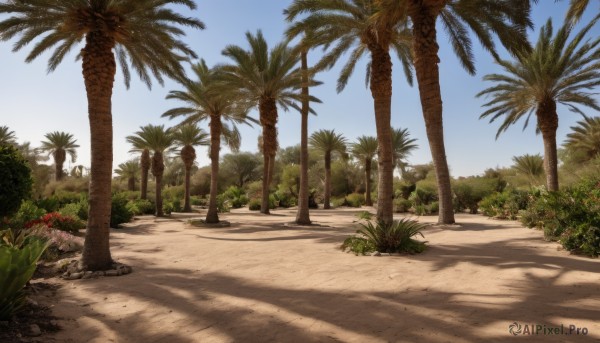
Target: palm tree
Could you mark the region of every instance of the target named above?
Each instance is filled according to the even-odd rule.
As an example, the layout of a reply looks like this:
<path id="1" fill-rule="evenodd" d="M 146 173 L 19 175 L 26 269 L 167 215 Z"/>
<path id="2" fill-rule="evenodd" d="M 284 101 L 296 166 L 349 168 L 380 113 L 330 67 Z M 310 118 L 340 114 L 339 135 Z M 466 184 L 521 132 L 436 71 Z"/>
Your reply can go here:
<path id="1" fill-rule="evenodd" d="M 582 42 L 586 34 L 596 21 L 593 20 L 568 42 L 573 26 L 567 22 L 553 35 L 552 20 L 548 21 L 541 29 L 537 44 L 532 50 L 524 50 L 515 55 L 515 61 L 498 60 L 498 64 L 505 70 L 506 74 L 489 74 L 483 78 L 496 84 L 480 92 L 477 96 L 489 95 L 493 98 L 483 106 L 490 107 L 479 118 L 491 117 L 490 122 L 504 116 L 504 120 L 498 130 L 497 137 L 520 119 L 526 116 L 524 127 L 526 127 L 532 114 L 535 113 L 537 120 L 537 132 L 541 132 L 544 144 L 544 165 L 547 180 L 546 185 L 549 191 L 558 191 L 558 179 L 556 133 L 558 125 L 557 103 L 566 105 L 571 110 L 585 116 L 577 106 L 581 105 L 600 110 L 594 95 L 586 91 L 600 84 L 600 73 L 598 69 L 600 62 L 600 54 L 597 48 L 600 44 L 600 39 Z"/>
<path id="2" fill-rule="evenodd" d="M 417 139 L 409 138 L 410 134 L 407 129 L 397 128 L 399 129 L 393 129 L 392 135 L 393 157 L 393 163 L 394 167 L 400 169 L 401 174 L 404 171 L 407 165 L 406 160 L 413 150 L 417 149 L 418 145 L 414 143 L 418 140 Z"/>
<path id="3" fill-rule="evenodd" d="M 0 145 L 17 145 L 15 133 L 8 128 L 10 127 L 4 126 L 0 126 Z"/>
<path id="4" fill-rule="evenodd" d="M 374 137 L 366 136 L 362 136 L 357 138 L 358 142 L 351 145 L 351 154 L 356 157 L 365 168 L 365 204 L 368 206 L 373 206 L 371 198 L 371 178 L 372 162 L 374 158 L 378 152 L 378 140 Z M 378 198 L 382 196 L 379 194 Z"/>
<path id="5" fill-rule="evenodd" d="M 138 177 L 140 170 L 140 164 L 138 159 L 134 159 L 125 162 L 118 165 L 117 169 L 114 170 L 115 174 L 117 174 L 119 178 L 127 180 L 128 184 L 128 191 L 135 191 L 135 182 Z"/>
<path id="6" fill-rule="evenodd" d="M 408 83 L 412 85 L 412 63 L 410 47 L 411 36 L 406 15 L 382 20 L 375 20 L 382 8 L 377 0 L 325 0 L 321 1 L 305 0 L 295 0 L 285 11 L 288 21 L 294 21 L 299 15 L 307 14 L 304 18 L 291 24 L 287 32 L 290 38 L 309 32 L 311 45 L 318 46 L 332 47 L 315 67 L 316 70 L 333 67 L 340 57 L 349 52 L 348 59 L 341 72 L 337 82 L 337 91 L 341 92 L 345 87 L 356 66 L 357 61 L 367 53 L 370 58 L 367 69 L 366 81 L 370 88 L 374 103 L 375 120 L 379 145 L 379 193 L 377 213 L 378 219 L 390 223 L 393 219 L 393 161 L 391 115 L 392 77 L 392 60 L 390 54 L 390 49 L 395 51 L 403 67 Z"/>
<path id="7" fill-rule="evenodd" d="M 144 146 L 143 140 L 131 140 L 127 139 L 127 141 L 133 145 L 133 147 L 129 152 L 133 152 L 140 153 L 140 164 L 141 174 L 140 199 L 147 199 L 147 193 L 148 177 L 151 164 L 150 156 L 150 152 L 148 148 Z"/>
<path id="8" fill-rule="evenodd" d="M 139 128 L 141 129 L 134 134 L 126 137 L 127 141 L 131 143 L 134 147 L 131 151 L 139 151 L 139 147 L 152 151 L 153 155 L 151 161 L 151 170 L 156 182 L 155 195 L 156 199 L 155 203 L 156 207 L 155 214 L 158 218 L 164 216 L 162 204 L 162 179 L 165 167 L 164 162 L 164 153 L 171 152 L 174 141 L 174 136 L 170 129 L 165 129 L 164 125 L 152 125 L 150 124 Z"/>
<path id="9" fill-rule="evenodd" d="M 96 0 L 78 1 L 6 0 L 0 3 L 0 14 L 12 14 L 9 18 L 0 20 L 0 39 L 5 41 L 20 35 L 14 46 L 14 50 L 19 50 L 35 40 L 35 45 L 26 59 L 28 63 L 54 47 L 48 63 L 48 70 L 53 71 L 70 51 L 85 40 L 80 54 L 88 102 L 91 138 L 91 170 L 88 223 L 80 268 L 87 270 L 105 270 L 112 266 L 109 244 L 109 220 L 111 208 L 112 153 L 112 118 L 111 101 L 117 59 L 121 65 L 126 86 L 130 84 L 129 62 L 144 82 L 150 87 L 152 74 L 162 85 L 164 76 L 180 79 L 185 75 L 180 62 L 187 57 L 196 57 L 193 51 L 178 39 L 186 33 L 179 26 L 201 29 L 205 26 L 197 19 L 181 16 L 172 10 L 172 5 L 182 5 L 193 10 L 196 6 L 193 0 L 165 0 L 161 1 L 123 0 L 118 1 Z"/>
<path id="10" fill-rule="evenodd" d="M 567 139 L 564 144 L 564 147 L 569 150 L 580 152 L 584 157 L 586 161 L 588 161 L 596 157 L 600 154 L 600 117 L 585 117 L 584 120 L 577 122 L 576 126 L 571 127 L 572 132 L 567 135 Z"/>
<path id="11" fill-rule="evenodd" d="M 291 107 L 299 111 L 301 110 L 297 103 L 301 101 L 303 96 L 295 90 L 300 89 L 302 85 L 301 73 L 295 69 L 299 59 L 298 53 L 287 47 L 286 42 L 281 43 L 269 50 L 267 43 L 260 29 L 255 36 L 247 31 L 246 37 L 251 50 L 245 50 L 239 46 L 231 45 L 224 48 L 223 55 L 231 59 L 233 64 L 220 66 L 226 88 L 237 89 L 242 93 L 242 97 L 251 104 L 258 107 L 264 142 L 262 151 L 264 164 L 262 192 L 261 213 L 269 214 L 269 184 L 272 177 L 269 167 L 274 160 L 277 149 L 277 132 L 276 125 L 278 118 L 278 106 L 285 110 Z M 321 102 L 315 98 L 310 96 L 310 101 Z"/>
<path id="12" fill-rule="evenodd" d="M 299 45 L 301 60 L 301 74 L 302 82 L 301 93 L 302 97 L 301 104 L 301 133 L 300 156 L 300 176 L 298 194 L 298 208 L 296 216 L 295 223 L 301 225 L 311 225 L 309 210 L 309 189 L 308 185 L 309 181 L 308 174 L 308 117 L 310 108 L 309 89 L 309 80 L 311 77 L 308 65 L 308 51 L 310 47 L 306 38 Z"/>
<path id="13" fill-rule="evenodd" d="M 185 166 L 185 198 L 183 212 L 191 212 L 190 195 L 190 183 L 191 169 L 196 158 L 196 154 L 194 146 L 203 145 L 209 145 L 208 133 L 192 124 L 186 124 L 178 127 L 174 132 L 174 138 L 177 145 L 181 148 L 180 153 L 181 158 Z"/>
<path id="14" fill-rule="evenodd" d="M 203 59 L 192 68 L 197 79 L 193 81 L 183 81 L 184 91 L 172 91 L 168 94 L 167 99 L 175 99 L 184 102 L 187 106 L 172 109 L 164 113 L 163 117 L 175 118 L 179 116 L 187 117 L 183 123 L 197 123 L 205 120 L 209 120 L 210 136 L 211 184 L 208 210 L 205 221 L 209 223 L 219 223 L 217 204 L 219 164 L 221 140 L 234 151 L 238 150 L 241 143 L 241 137 L 237 128 L 237 124 L 249 124 L 257 121 L 247 116 L 248 106 L 241 95 L 235 87 L 227 87 L 218 70 L 209 68 Z"/>
<path id="15" fill-rule="evenodd" d="M 544 162 L 542 156 L 538 154 L 534 155 L 525 154 L 521 156 L 514 156 L 513 159 L 514 164 L 513 167 L 516 171 L 527 176 L 531 185 L 534 185 L 540 178 L 544 172 Z"/>
<path id="16" fill-rule="evenodd" d="M 45 136 L 46 140 L 41 142 L 42 146 L 38 148 L 40 152 L 48 153 L 49 157 L 51 154 L 55 163 L 55 178 L 57 182 L 63 179 L 63 165 L 66 159 L 67 153 L 71 158 L 71 162 L 75 162 L 77 157 L 76 149 L 80 146 L 76 144 L 76 140 L 72 134 L 64 132 L 55 131 L 46 134 Z"/>
<path id="17" fill-rule="evenodd" d="M 455 222 L 453 210 L 451 184 L 444 143 L 442 114 L 443 110 L 439 76 L 439 61 L 436 24 L 439 20 L 447 33 L 451 44 L 463 67 L 471 74 L 475 74 L 475 67 L 473 63 L 472 45 L 468 28 L 472 30 L 484 48 L 497 57 L 496 48 L 492 34 L 496 35 L 501 42 L 512 53 L 526 45 L 525 28 L 532 25 L 529 18 L 530 5 L 528 1 L 514 0 L 376 0 L 383 9 L 376 20 L 387 22 L 409 15 L 412 23 L 412 49 L 414 57 L 414 65 L 419 87 L 419 91 L 427 135 L 437 178 L 440 209 L 438 223 L 451 224 Z"/>
<path id="18" fill-rule="evenodd" d="M 309 142 L 310 146 L 324 154 L 325 174 L 324 209 L 330 209 L 331 183 L 331 165 L 332 153 L 336 152 L 343 156 L 346 154 L 346 140 L 342 134 L 338 134 L 333 130 L 320 130 L 313 133 L 310 137 Z"/>

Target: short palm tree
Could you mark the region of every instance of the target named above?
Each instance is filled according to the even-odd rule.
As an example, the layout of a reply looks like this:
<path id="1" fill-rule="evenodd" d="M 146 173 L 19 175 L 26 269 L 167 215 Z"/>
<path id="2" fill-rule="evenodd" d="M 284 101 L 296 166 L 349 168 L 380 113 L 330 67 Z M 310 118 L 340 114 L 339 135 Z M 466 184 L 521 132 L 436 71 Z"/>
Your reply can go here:
<path id="1" fill-rule="evenodd" d="M 141 174 L 140 199 L 147 199 L 147 193 L 148 177 L 151 164 L 150 156 L 150 152 L 148 148 L 144 144 L 144 140 L 132 140 L 128 139 L 126 140 L 134 146 L 129 152 L 132 152 L 140 153 L 140 166 Z"/>
<path id="2" fill-rule="evenodd" d="M 414 57 L 414 63 L 425 124 L 437 180 L 440 207 L 438 222 L 444 224 L 451 224 L 455 222 L 449 169 L 446 157 L 443 129 L 443 110 L 438 67 L 440 60 L 436 24 L 441 24 L 447 33 L 450 42 L 463 67 L 471 74 L 475 74 L 475 67 L 473 62 L 472 43 L 469 33 L 469 27 L 486 50 L 497 56 L 494 35 L 498 37 L 499 40 L 511 53 L 527 45 L 526 28 L 532 25 L 529 18 L 530 6 L 529 1 L 517 0 L 376 0 L 382 8 L 378 20 L 385 22 L 409 15 L 412 25 L 412 50 Z"/>
<path id="3" fill-rule="evenodd" d="M 191 212 L 190 195 L 190 182 L 191 172 L 196 156 L 194 146 L 205 145 L 203 146 L 209 145 L 209 134 L 199 128 L 194 124 L 188 124 L 177 127 L 173 133 L 176 145 L 180 148 L 180 155 L 185 167 L 185 197 L 183 212 Z"/>
<path id="4" fill-rule="evenodd" d="M 378 152 L 378 141 L 375 137 L 365 136 L 357 137 L 357 142 L 351 145 L 351 154 L 365 167 L 365 204 L 368 206 L 373 206 L 371 198 L 371 173 L 373 160 Z"/>
<path id="5" fill-rule="evenodd" d="M 153 155 L 151 161 L 151 170 L 156 182 L 155 195 L 156 199 L 155 204 L 156 205 L 155 214 L 158 218 L 164 216 L 162 202 L 162 179 L 165 167 L 164 162 L 164 154 L 172 151 L 174 140 L 173 134 L 170 129 L 165 129 L 164 125 L 152 125 L 150 124 L 139 128 L 141 129 L 134 134 L 126 137 L 127 141 L 131 143 L 134 147 L 131 151 L 138 151 L 139 147 L 152 151 Z"/>
<path id="6" fill-rule="evenodd" d="M 357 61 L 367 54 L 368 58 L 366 81 L 370 88 L 374 103 L 375 120 L 380 151 L 379 152 L 380 176 L 377 218 L 391 224 L 393 217 L 393 157 L 391 119 L 392 73 L 392 61 L 390 50 L 395 52 L 402 66 L 408 82 L 412 85 L 412 56 L 410 47 L 411 36 L 406 15 L 382 20 L 375 20 L 383 9 L 378 0 L 325 0 L 321 1 L 305 0 L 295 0 L 285 11 L 288 21 L 293 21 L 304 15 L 300 20 L 293 22 L 287 31 L 288 37 L 294 37 L 308 33 L 313 46 L 331 47 L 315 67 L 316 70 L 333 67 L 342 56 L 347 56 L 348 60 L 342 68 L 337 84 L 338 93 L 344 89 L 355 68 Z"/>
<path id="7" fill-rule="evenodd" d="M 135 183 L 139 176 L 140 170 L 140 164 L 138 159 L 133 159 L 120 164 L 118 166 L 114 171 L 120 179 L 127 180 L 128 184 L 128 191 L 135 191 Z"/>
<path id="8" fill-rule="evenodd" d="M 403 129 L 399 128 L 397 129 L 393 129 L 392 137 L 393 153 L 393 163 L 394 167 L 399 169 L 402 174 L 407 166 L 406 160 L 413 150 L 417 149 L 418 145 L 414 143 L 418 140 L 417 139 L 411 138 L 408 129 Z"/>
<path id="9" fill-rule="evenodd" d="M 516 171 L 528 177 L 529 181 L 532 186 L 539 181 L 540 177 L 544 174 L 543 158 L 540 154 L 532 155 L 526 154 L 521 156 L 514 156 L 513 159 L 514 164 L 513 167 Z"/>
<path id="10" fill-rule="evenodd" d="M 80 147 L 76 143 L 77 141 L 72 134 L 64 132 L 55 131 L 46 134 L 45 136 L 46 140 L 41 142 L 42 144 L 40 148 L 38 148 L 40 152 L 44 152 L 53 157 L 55 165 L 55 177 L 56 181 L 62 180 L 64 174 L 63 167 L 65 161 L 68 153 L 71 159 L 71 162 L 75 162 L 77 157 L 76 148 Z"/>
<path id="11" fill-rule="evenodd" d="M 0 3 L 0 15 L 7 14 L 12 15 L 0 21 L 0 40 L 7 40 L 19 36 L 13 50 L 19 50 L 32 42 L 36 42 L 26 59 L 28 63 L 53 48 L 49 59 L 48 70 L 53 71 L 73 48 L 83 45 L 80 53 L 87 96 L 91 135 L 91 167 L 89 216 L 80 268 L 90 270 L 108 270 L 112 264 L 109 245 L 109 219 L 111 209 L 112 151 L 112 111 L 111 100 L 117 59 L 121 65 L 126 86 L 130 85 L 130 64 L 144 82 L 150 87 L 152 75 L 162 84 L 164 76 L 180 79 L 184 77 L 184 71 L 180 63 L 184 58 L 197 56 L 179 38 L 186 34 L 179 26 L 201 29 L 205 26 L 197 19 L 182 16 L 171 9 L 173 5 L 182 5 L 190 9 L 197 8 L 193 0 L 79 0 L 59 1 L 37 0 L 5 0 Z"/>
<path id="12" fill-rule="evenodd" d="M 236 125 L 257 122 L 252 118 L 247 116 L 248 107 L 243 96 L 239 93 L 235 87 L 227 87 L 220 74 L 216 69 L 209 68 L 203 59 L 192 67 L 196 79 L 182 82 L 184 90 L 180 91 L 172 91 L 168 94 L 167 99 L 174 99 L 184 102 L 187 106 L 170 109 L 162 115 L 171 118 L 184 117 L 184 123 L 197 123 L 208 119 L 210 134 L 210 147 L 209 156 L 211 160 L 211 184 L 208 210 L 205 221 L 209 223 L 219 223 L 217 204 L 218 181 L 221 140 L 234 151 L 238 150 L 241 142 L 241 138 Z"/>
<path id="13" fill-rule="evenodd" d="M 261 213 L 269 214 L 269 184 L 272 176 L 268 167 L 275 158 L 277 147 L 277 134 L 278 106 L 285 110 L 291 107 L 300 111 L 298 104 L 302 99 L 302 95 L 295 90 L 302 88 L 302 74 L 295 68 L 299 61 L 299 53 L 287 46 L 286 42 L 281 43 L 269 49 L 266 41 L 260 29 L 255 36 L 247 31 L 246 36 L 250 49 L 246 50 L 238 46 L 232 45 L 226 47 L 222 54 L 232 60 L 232 64 L 220 66 L 220 70 L 223 74 L 224 85 L 228 88 L 239 90 L 245 100 L 253 106 L 258 108 L 264 142 L 262 151 L 264 164 L 261 209 Z M 312 102 L 319 101 L 315 97 L 309 97 Z"/>
<path id="14" fill-rule="evenodd" d="M 553 35 L 552 20 L 548 21 L 541 29 L 537 44 L 532 50 L 524 50 L 516 54 L 515 61 L 498 60 L 498 64 L 504 68 L 505 74 L 492 74 L 484 76 L 484 80 L 494 82 L 493 86 L 482 91 L 477 96 L 489 95 L 492 99 L 483 105 L 489 108 L 479 118 L 491 117 L 490 122 L 504 116 L 504 120 L 498 130 L 497 137 L 520 119 L 526 117 L 524 126 L 526 127 L 532 114 L 535 114 L 537 121 L 537 131 L 541 132 L 544 144 L 544 165 L 547 180 L 546 185 L 549 191 L 558 191 L 558 179 L 556 135 L 558 123 L 557 103 L 566 105 L 570 110 L 585 115 L 577 106 L 582 105 L 600 111 L 596 98 L 587 91 L 600 84 L 600 73 L 598 69 L 600 65 L 600 38 L 589 41 L 583 41 L 587 33 L 596 21 L 592 21 L 569 41 L 569 37 L 572 31 L 572 24 L 566 23 Z"/>
<path id="15" fill-rule="evenodd" d="M 15 133 L 8 128 L 10 127 L 4 126 L 0 126 L 0 145 L 5 145 L 3 144 L 12 145 L 17 145 Z"/>
<path id="16" fill-rule="evenodd" d="M 313 133 L 309 139 L 309 145 L 313 148 L 323 153 L 324 157 L 325 169 L 324 202 L 324 209 L 330 209 L 331 185 L 331 165 L 332 153 L 337 153 L 343 156 L 346 154 L 346 140 L 341 133 L 335 133 L 335 130 L 326 130 L 322 129 Z"/>
<path id="17" fill-rule="evenodd" d="M 564 144 L 564 147 L 569 150 L 578 151 L 584 156 L 586 161 L 594 158 L 600 155 L 600 117 L 585 117 L 584 120 L 577 122 L 576 126 L 571 127 L 572 132 L 567 135 L 567 139 Z"/>

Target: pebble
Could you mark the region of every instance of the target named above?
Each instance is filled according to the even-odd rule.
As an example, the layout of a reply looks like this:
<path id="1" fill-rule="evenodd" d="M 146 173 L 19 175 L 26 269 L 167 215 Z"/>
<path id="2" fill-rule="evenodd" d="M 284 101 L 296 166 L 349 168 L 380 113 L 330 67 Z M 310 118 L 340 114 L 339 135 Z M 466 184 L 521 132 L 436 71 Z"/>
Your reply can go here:
<path id="1" fill-rule="evenodd" d="M 381 253 L 377 251 L 373 253 L 372 252 L 371 256 L 381 256 Z"/>
<path id="2" fill-rule="evenodd" d="M 36 324 L 32 324 L 31 323 L 30 328 L 29 336 L 36 337 L 41 335 L 42 333 L 40 327 Z"/>

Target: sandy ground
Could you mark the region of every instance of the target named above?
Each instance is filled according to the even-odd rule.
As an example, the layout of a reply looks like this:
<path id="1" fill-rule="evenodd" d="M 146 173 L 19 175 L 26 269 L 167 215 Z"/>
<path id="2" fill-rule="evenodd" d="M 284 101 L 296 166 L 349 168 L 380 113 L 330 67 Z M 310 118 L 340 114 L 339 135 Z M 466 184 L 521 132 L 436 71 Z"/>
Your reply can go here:
<path id="1" fill-rule="evenodd" d="M 341 252 L 338 248 L 342 241 L 356 230 L 354 223 L 356 210 L 312 210 L 311 219 L 322 226 L 306 228 L 285 226 L 296 216 L 294 210 L 280 210 L 269 216 L 243 210 L 220 216 L 232 223 L 232 227 L 209 229 L 190 226 L 183 217 L 157 220 L 147 216 L 111 233 L 112 253 L 116 260 L 133 266 L 134 272 L 127 276 L 73 281 L 53 280 L 61 285 L 53 310 L 64 330 L 42 339 L 49 342 L 418 342 L 589 341 L 600 341 L 600 260 L 570 255 L 557 249 L 558 244 L 543 241 L 541 232 L 524 228 L 513 222 L 492 220 L 481 216 L 457 215 L 458 226 L 430 227 L 424 232 L 430 247 L 424 254 L 411 256 L 361 257 Z M 587 330 L 587 335 L 536 335 L 516 338 L 508 332 L 512 322 L 522 325 L 564 326 L 566 332 L 570 324 Z M 437 217 L 421 217 L 419 221 L 434 222 Z"/>

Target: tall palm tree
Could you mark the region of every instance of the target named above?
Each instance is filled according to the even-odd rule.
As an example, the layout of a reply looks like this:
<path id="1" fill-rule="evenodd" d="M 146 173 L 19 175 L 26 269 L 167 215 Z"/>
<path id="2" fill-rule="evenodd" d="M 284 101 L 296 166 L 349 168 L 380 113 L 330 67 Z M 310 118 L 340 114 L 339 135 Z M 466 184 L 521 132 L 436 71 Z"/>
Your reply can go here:
<path id="1" fill-rule="evenodd" d="M 483 78 L 496 84 L 480 92 L 477 96 L 489 95 L 493 98 L 483 106 L 490 107 L 479 118 L 491 117 L 490 122 L 504 116 L 504 120 L 498 130 L 497 137 L 520 119 L 526 116 L 525 128 L 534 112 L 537 120 L 537 132 L 541 132 L 544 144 L 544 165 L 547 180 L 546 185 L 549 191 L 558 191 L 558 163 L 556 141 L 556 134 L 558 123 L 557 103 L 564 104 L 571 110 L 585 116 L 577 106 L 582 105 L 600 111 L 596 98 L 587 91 L 600 84 L 600 48 L 600 37 L 590 41 L 583 41 L 588 31 L 594 25 L 595 19 L 568 41 L 573 28 L 570 23 L 566 23 L 553 35 L 552 20 L 548 21 L 541 29 L 537 44 L 532 50 L 525 50 L 518 53 L 513 61 L 499 59 L 498 64 L 504 68 L 505 74 L 489 74 Z"/>
<path id="2" fill-rule="evenodd" d="M 393 157 L 393 163 L 394 167 L 400 169 L 401 174 L 403 172 L 408 164 L 406 162 L 407 157 L 412 153 L 412 151 L 418 148 L 418 145 L 414 143 L 418 140 L 410 137 L 410 134 L 407 129 L 397 128 L 399 129 L 393 129 L 392 135 Z"/>
<path id="3" fill-rule="evenodd" d="M 120 164 L 118 166 L 114 171 L 120 179 L 127 180 L 128 184 L 128 191 L 135 191 L 135 183 L 138 176 L 140 172 L 140 164 L 138 159 L 133 159 Z"/>
<path id="4" fill-rule="evenodd" d="M 357 143 L 353 143 L 351 146 L 351 154 L 356 157 L 365 168 L 365 204 L 368 206 L 373 206 L 373 203 L 371 199 L 371 177 L 372 163 L 374 158 L 378 153 L 378 141 L 375 137 L 365 136 L 357 137 Z M 378 198 L 382 196 L 379 194 Z"/>
<path id="5" fill-rule="evenodd" d="M 141 129 L 133 135 L 127 136 L 126 140 L 134 145 L 133 152 L 138 148 L 135 147 L 142 147 L 153 152 L 151 163 L 151 171 L 156 180 L 155 195 L 155 206 L 156 204 L 155 214 L 158 218 L 164 216 L 162 202 L 162 179 L 165 167 L 164 162 L 164 154 L 172 151 L 174 140 L 173 134 L 171 130 L 165 129 L 164 125 L 154 125 L 150 124 L 139 128 Z"/>
<path id="6" fill-rule="evenodd" d="M 332 153 L 338 153 L 343 156 L 346 154 L 346 138 L 344 138 L 342 134 L 335 133 L 335 130 L 326 130 L 322 129 L 313 133 L 310 137 L 309 142 L 310 146 L 323 153 L 325 166 L 324 209 L 330 209 L 331 183 L 331 165 Z"/>
<path id="7" fill-rule="evenodd" d="M 286 42 L 279 43 L 270 50 L 260 29 L 255 36 L 247 31 L 246 36 L 250 49 L 246 50 L 238 46 L 232 45 L 226 47 L 222 54 L 232 60 L 232 64 L 220 66 L 224 76 L 225 85 L 229 88 L 238 89 L 247 101 L 258 108 L 264 142 L 262 151 L 264 164 L 262 192 L 261 213 L 269 214 L 269 184 L 272 177 L 269 166 L 274 161 L 277 148 L 277 134 L 278 106 L 285 110 L 291 107 L 299 111 L 301 110 L 297 103 L 302 100 L 302 95 L 297 91 L 302 85 L 302 79 L 301 74 L 296 68 L 299 58 L 298 53 L 287 46 Z M 310 101 L 319 102 L 316 98 L 310 96 Z"/>
<path id="8" fill-rule="evenodd" d="M 447 33 L 451 44 L 463 67 L 471 74 L 475 73 L 472 50 L 472 42 L 469 36 L 469 27 L 485 49 L 497 57 L 495 42 L 492 35 L 496 35 L 500 41 L 511 53 L 527 45 L 525 30 L 531 23 L 529 17 L 530 5 L 528 1 L 516 0 L 376 0 L 383 9 L 376 20 L 387 22 L 409 15 L 412 23 L 412 50 L 414 57 L 414 64 L 428 140 L 436 173 L 440 206 L 438 223 L 450 224 L 455 222 L 453 209 L 450 176 L 445 150 L 443 130 L 443 110 L 439 76 L 439 68 L 440 58 L 438 54 L 439 46 L 437 40 L 436 22 L 439 22 Z"/>
<path id="9" fill-rule="evenodd" d="M 239 150 L 241 138 L 236 125 L 241 124 L 249 124 L 257 120 L 247 116 L 248 106 L 243 97 L 235 87 L 228 87 L 218 70 L 209 68 L 203 59 L 192 67 L 196 79 L 192 81 L 183 81 L 184 91 L 172 91 L 168 94 L 167 99 L 174 99 L 184 102 L 186 106 L 172 109 L 164 113 L 163 117 L 175 118 L 181 116 L 185 117 L 184 123 L 197 123 L 205 120 L 209 120 L 210 139 L 211 181 L 208 211 L 205 219 L 206 223 L 218 223 L 217 199 L 220 149 L 222 141 L 234 151 Z"/>
<path id="10" fill-rule="evenodd" d="M 71 158 L 71 162 L 75 162 L 77 157 L 76 148 L 80 147 L 76 143 L 77 141 L 72 134 L 64 132 L 55 131 L 46 134 L 45 136 L 46 140 L 41 142 L 42 146 L 38 148 L 40 152 L 48 153 L 49 156 L 52 155 L 55 165 L 55 177 L 56 181 L 62 180 L 64 174 L 63 170 L 63 166 L 67 156 L 67 153 Z"/>
<path id="11" fill-rule="evenodd" d="M 180 155 L 185 167 L 185 197 L 183 212 L 191 212 L 190 195 L 190 185 L 191 169 L 196 158 L 196 154 L 194 146 L 205 145 L 210 145 L 209 134 L 204 131 L 193 124 L 188 124 L 177 127 L 173 134 L 177 146 L 181 148 Z"/>
<path id="12" fill-rule="evenodd" d="M 325 0 L 321 1 L 305 0 L 295 0 L 285 11 L 288 21 L 293 21 L 302 14 L 306 16 L 291 25 L 287 32 L 288 36 L 293 37 L 310 32 L 310 39 L 313 46 L 331 47 L 314 69 L 332 68 L 340 58 L 349 51 L 348 60 L 343 67 L 337 82 L 337 92 L 343 91 L 354 70 L 358 60 L 365 55 L 369 56 L 366 81 L 370 88 L 374 103 L 375 120 L 379 145 L 379 193 L 377 215 L 378 219 L 390 223 L 393 219 L 393 161 L 391 115 L 392 77 L 392 61 L 389 50 L 395 51 L 403 67 L 408 83 L 412 85 L 412 63 L 410 47 L 411 36 L 406 15 L 384 20 L 375 20 L 382 8 L 377 0 Z"/>
<path id="13" fill-rule="evenodd" d="M 10 130 L 9 127 L 5 126 L 0 126 L 0 145 L 15 145 L 17 144 L 16 139 L 15 132 Z"/>
<path id="14" fill-rule="evenodd" d="M 300 225 L 311 225 L 309 209 L 309 201 L 308 152 L 308 119 L 310 107 L 309 90 L 309 81 L 312 77 L 308 67 L 308 53 L 310 46 L 308 40 L 305 36 L 297 48 L 300 48 L 302 81 L 301 93 L 302 97 L 301 104 L 301 133 L 300 156 L 300 176 L 298 194 L 298 207 L 295 222 Z"/>
<path id="15" fill-rule="evenodd" d="M 578 122 L 575 126 L 571 127 L 572 132 L 567 135 L 567 139 L 564 144 L 564 147 L 570 150 L 579 151 L 584 156 L 586 161 L 594 158 L 600 155 L 600 117 L 585 117 L 584 120 Z"/>
<path id="16" fill-rule="evenodd" d="M 54 49 L 50 56 L 48 70 L 53 71 L 73 48 L 83 43 L 83 48 L 80 53 L 87 96 L 91 138 L 91 172 L 88 223 L 80 268 L 88 270 L 105 270 L 112 266 L 109 244 L 109 222 L 111 207 L 112 154 L 112 119 L 111 100 L 117 59 L 122 67 L 125 84 L 129 86 L 130 80 L 129 62 L 144 82 L 150 87 L 152 74 L 162 85 L 164 77 L 181 78 L 185 75 L 180 62 L 187 57 L 196 56 L 179 38 L 186 34 L 179 26 L 201 29 L 205 26 L 197 19 L 182 16 L 172 10 L 172 5 L 182 5 L 192 10 L 197 8 L 193 0 L 121 0 L 117 1 L 99 0 L 76 1 L 18 0 L 6 0 L 0 3 L 0 14 L 12 15 L 0 21 L 0 40 L 7 40 L 20 35 L 14 46 L 14 50 L 19 50 L 35 40 L 35 44 L 25 61 L 30 62 L 49 50 Z"/>
<path id="17" fill-rule="evenodd" d="M 527 176 L 531 186 L 538 182 L 540 178 L 544 173 L 544 162 L 542 156 L 538 154 L 534 155 L 525 154 L 521 156 L 514 156 L 513 159 L 514 164 L 513 169 L 522 174 Z"/>

